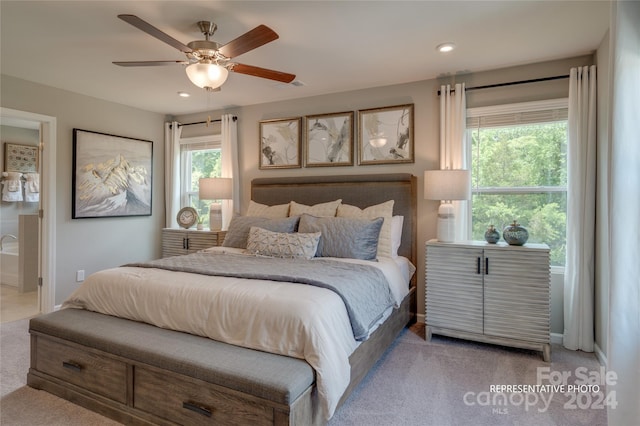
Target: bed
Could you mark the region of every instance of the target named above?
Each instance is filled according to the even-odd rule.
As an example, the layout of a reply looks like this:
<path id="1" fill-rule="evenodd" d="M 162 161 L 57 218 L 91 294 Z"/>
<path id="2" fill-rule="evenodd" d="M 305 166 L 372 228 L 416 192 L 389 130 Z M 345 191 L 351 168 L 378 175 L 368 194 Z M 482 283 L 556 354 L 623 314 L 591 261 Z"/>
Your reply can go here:
<path id="1" fill-rule="evenodd" d="M 416 316 L 415 274 L 401 273 L 405 290 L 398 291 L 391 285 L 387 299 L 370 302 L 382 306 L 381 314 L 350 304 L 349 299 L 368 299 L 360 295 L 348 296 L 359 277 L 382 276 L 391 284 L 399 261 L 379 258 L 373 268 L 367 260 L 313 258 L 293 262 L 256 251 L 256 256 L 239 255 L 228 234 L 225 247 L 163 261 L 127 265 L 116 270 L 130 279 L 154 282 L 153 290 L 136 290 L 138 299 L 128 297 L 126 284 L 116 282 L 113 270 L 102 273 L 78 296 L 64 303 L 69 308 L 31 321 L 32 359 L 28 382 L 31 386 L 44 389 L 126 423 L 155 424 L 198 423 L 324 424 L 349 395 L 401 331 Z M 416 179 L 408 174 L 366 175 L 254 179 L 251 188 L 251 207 L 259 206 L 273 212 L 287 203 L 303 213 L 296 225 L 325 231 L 336 222 L 313 215 L 320 210 L 303 211 L 308 207 L 328 205 L 347 205 L 351 212 L 392 202 L 393 216 L 403 217 L 393 254 L 416 264 Z M 251 234 L 261 250 L 276 246 L 271 238 L 282 238 L 284 233 L 261 229 L 251 228 Z M 200 270 L 202 264 L 231 264 L 233 273 L 216 278 L 216 286 L 209 285 L 209 272 Z M 371 222 L 376 222 L 380 233 L 383 221 L 349 216 L 346 206 L 343 223 L 363 225 L 376 232 Z M 323 275 L 345 276 L 347 290 L 327 290 Z M 180 405 L 189 413 L 175 414 L 167 402 L 177 390 L 186 394 Z M 215 410 L 194 400 L 203 388 L 216 397 L 218 406 Z M 293 326 L 288 316 L 296 311 L 310 311 L 313 320 L 303 317 Z M 212 315 L 217 315 L 214 328 L 200 329 L 201 317 Z M 231 288 L 239 288 L 238 281 L 248 286 L 240 295 L 233 293 L 232 300 L 220 298 Z M 299 231 L 305 247 L 316 233 Z M 168 280 L 190 282 L 177 290 Z M 99 365 L 95 373 L 100 379 L 88 374 L 88 365 Z M 308 285 L 290 284 L 291 277 L 299 277 Z M 72 359 L 77 351 L 86 357 L 81 363 Z M 280 280 L 277 275 L 288 268 L 289 278 Z M 323 250 L 330 254 L 329 240 L 324 240 Z M 298 342 L 282 344 L 283 335 Z M 162 290 L 168 292 L 169 298 L 157 299 Z M 184 293 L 195 295 L 195 300 L 182 299 Z M 376 281 L 362 283 L 365 292 Z M 252 262 L 268 258 L 262 267 Z M 247 310 L 247 299 L 257 302 Z M 320 250 L 317 238 L 312 251 Z M 173 390 L 164 394 L 159 389 L 165 387 Z M 102 305 L 96 309 L 95 300 L 101 300 Z M 331 314 L 315 314 L 315 309 Z M 219 306 L 208 302 L 219 299 Z M 59 354 L 59 360 L 47 354 Z"/>

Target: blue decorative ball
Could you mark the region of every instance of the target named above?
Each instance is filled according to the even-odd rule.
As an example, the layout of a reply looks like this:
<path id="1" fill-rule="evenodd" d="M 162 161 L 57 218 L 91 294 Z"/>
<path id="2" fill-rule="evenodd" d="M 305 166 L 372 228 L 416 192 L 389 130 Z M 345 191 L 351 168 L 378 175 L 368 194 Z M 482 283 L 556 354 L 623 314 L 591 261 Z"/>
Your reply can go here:
<path id="1" fill-rule="evenodd" d="M 485 240 L 489 243 L 493 244 L 497 243 L 500 239 L 500 233 L 495 229 L 494 225 L 490 225 L 484 235 Z"/>
<path id="2" fill-rule="evenodd" d="M 503 233 L 503 237 L 506 242 L 510 245 L 514 245 L 521 246 L 525 244 L 529 238 L 529 234 L 526 228 L 521 226 L 514 220 L 512 224 L 504 228 Z"/>

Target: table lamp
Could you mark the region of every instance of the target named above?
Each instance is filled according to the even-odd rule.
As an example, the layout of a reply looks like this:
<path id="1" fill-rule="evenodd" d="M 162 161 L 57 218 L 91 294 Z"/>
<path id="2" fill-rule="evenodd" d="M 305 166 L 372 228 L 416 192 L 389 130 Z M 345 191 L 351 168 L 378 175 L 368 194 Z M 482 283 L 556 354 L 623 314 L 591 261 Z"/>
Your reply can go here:
<path id="1" fill-rule="evenodd" d="M 199 200 L 211 200 L 215 201 L 210 204 L 209 219 L 209 226 L 210 230 L 221 230 L 222 224 L 221 204 L 216 201 L 232 198 L 232 178 L 201 178 L 199 181 Z"/>
<path id="2" fill-rule="evenodd" d="M 447 170 L 432 170 L 424 172 L 424 199 L 433 200 L 440 200 L 441 202 L 438 212 L 437 239 L 442 242 L 452 242 L 456 240 L 455 229 L 455 221 L 454 208 L 450 201 L 455 200 L 466 200 L 470 199 L 470 170 Z"/>

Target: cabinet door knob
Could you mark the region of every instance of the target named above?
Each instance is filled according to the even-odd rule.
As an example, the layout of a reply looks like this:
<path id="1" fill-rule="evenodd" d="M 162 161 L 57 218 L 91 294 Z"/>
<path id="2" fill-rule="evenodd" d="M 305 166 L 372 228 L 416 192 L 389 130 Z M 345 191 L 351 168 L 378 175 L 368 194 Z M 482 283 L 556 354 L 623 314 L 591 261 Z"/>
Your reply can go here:
<path id="1" fill-rule="evenodd" d="M 489 259 L 487 258 L 485 258 L 485 275 L 488 275 L 489 273 Z"/>
<path id="2" fill-rule="evenodd" d="M 477 274 L 481 274 L 481 258 L 479 257 L 477 257 Z"/>

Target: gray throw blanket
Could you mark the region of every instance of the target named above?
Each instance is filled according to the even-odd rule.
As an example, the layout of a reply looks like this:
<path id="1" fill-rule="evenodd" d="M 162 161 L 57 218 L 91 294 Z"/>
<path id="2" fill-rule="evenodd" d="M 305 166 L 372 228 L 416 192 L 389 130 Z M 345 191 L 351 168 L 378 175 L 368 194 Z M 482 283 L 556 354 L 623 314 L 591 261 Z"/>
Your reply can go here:
<path id="1" fill-rule="evenodd" d="M 171 257 L 140 263 L 127 264 L 123 266 L 153 268 L 209 275 L 300 283 L 329 289 L 340 295 L 346 306 L 356 341 L 367 339 L 369 330 L 382 316 L 386 309 L 393 305 L 394 301 L 386 278 L 382 272 L 373 266 L 347 263 L 326 259 L 317 259 L 313 260 L 272 258 L 216 253 L 195 253 L 187 255 Z"/>

